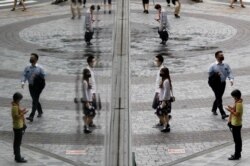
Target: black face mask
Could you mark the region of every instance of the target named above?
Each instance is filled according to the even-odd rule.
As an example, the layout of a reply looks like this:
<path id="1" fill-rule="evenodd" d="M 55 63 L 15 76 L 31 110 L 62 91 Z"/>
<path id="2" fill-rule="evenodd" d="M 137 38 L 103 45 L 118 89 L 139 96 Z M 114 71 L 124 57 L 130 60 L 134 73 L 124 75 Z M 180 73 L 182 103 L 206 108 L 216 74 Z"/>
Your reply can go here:
<path id="1" fill-rule="evenodd" d="M 36 61 L 34 59 L 30 59 L 30 63 L 34 64 L 33 63 Z"/>
<path id="2" fill-rule="evenodd" d="M 224 57 L 220 57 L 219 60 L 222 61 L 224 60 Z"/>
<path id="3" fill-rule="evenodd" d="M 161 74 L 160 72 L 160 77 L 163 77 L 164 75 L 165 74 Z"/>

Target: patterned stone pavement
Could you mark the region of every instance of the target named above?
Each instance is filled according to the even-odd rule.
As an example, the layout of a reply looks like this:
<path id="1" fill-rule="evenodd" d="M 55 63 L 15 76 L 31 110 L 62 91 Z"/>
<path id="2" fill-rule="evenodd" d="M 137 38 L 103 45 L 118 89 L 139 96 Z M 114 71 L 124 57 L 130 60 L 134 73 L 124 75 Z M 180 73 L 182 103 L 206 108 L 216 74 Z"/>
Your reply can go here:
<path id="1" fill-rule="evenodd" d="M 210 108 L 214 96 L 207 84 L 206 72 L 210 63 L 214 61 L 214 51 L 220 49 L 224 50 L 226 60 L 232 67 L 235 77 L 235 85 L 226 89 L 224 100 L 225 106 L 233 102 L 229 94 L 235 87 L 242 90 L 245 103 L 243 138 L 248 148 L 249 144 L 250 123 L 248 110 L 250 106 L 249 75 L 250 68 L 249 63 L 250 20 L 248 7 L 244 9 L 236 8 L 232 10 L 227 7 L 227 3 L 207 0 L 202 3 L 194 3 L 187 0 L 183 1 L 181 19 L 175 19 L 173 15 L 173 7 L 167 8 L 171 28 L 170 39 L 165 47 L 160 45 L 157 33 L 157 25 L 154 21 L 155 13 L 153 9 L 153 4 L 150 4 L 150 15 L 143 15 L 141 7 L 141 1 L 132 0 L 131 5 L 131 91 L 132 139 L 133 143 L 132 148 L 135 153 L 136 161 L 139 166 L 166 165 L 189 165 L 195 163 L 199 165 L 215 164 L 208 161 L 219 159 L 217 165 L 229 164 L 230 165 L 241 164 L 225 162 L 232 148 L 232 138 L 226 124 L 220 117 L 211 115 Z M 70 20 L 69 7 L 67 3 L 61 6 L 54 6 L 47 4 L 35 6 L 26 12 L 17 11 L 12 13 L 4 9 L 0 16 L 0 102 L 0 142 L 1 146 L 0 155 L 0 163 L 6 165 L 14 165 L 11 146 L 12 140 L 11 120 L 9 111 L 12 94 L 16 91 L 21 91 L 24 95 L 23 105 L 30 108 L 31 100 L 27 88 L 21 90 L 20 79 L 23 68 L 27 65 L 30 52 L 37 52 L 41 55 L 40 62 L 48 73 L 46 88 L 41 97 L 41 101 L 44 106 L 44 117 L 28 124 L 28 128 L 24 137 L 22 150 L 30 165 L 102 165 L 104 160 L 105 138 L 109 116 L 111 78 L 112 41 L 111 43 L 113 19 L 114 15 L 103 14 L 102 8 L 98 16 L 95 34 L 92 47 L 85 47 L 83 40 L 83 20 Z M 73 102 L 76 92 L 76 76 L 86 64 L 87 55 L 95 55 L 98 59 L 96 71 L 99 92 L 102 98 L 103 108 L 97 116 L 95 120 L 97 127 L 91 135 L 84 135 L 82 131 L 83 124 L 82 120 L 81 105 Z M 169 67 L 172 74 L 175 96 L 177 100 L 173 105 L 171 125 L 171 133 L 165 134 L 160 133 L 158 129 L 153 127 L 157 120 L 151 107 L 154 90 L 155 75 L 157 70 L 153 65 L 153 57 L 158 54 L 162 54 L 166 59 L 165 64 Z M 249 157 L 246 148 L 243 148 L 243 156 L 242 165 Z M 67 154 L 73 149 L 79 154 Z M 155 1 L 165 5 L 165 1 Z"/>

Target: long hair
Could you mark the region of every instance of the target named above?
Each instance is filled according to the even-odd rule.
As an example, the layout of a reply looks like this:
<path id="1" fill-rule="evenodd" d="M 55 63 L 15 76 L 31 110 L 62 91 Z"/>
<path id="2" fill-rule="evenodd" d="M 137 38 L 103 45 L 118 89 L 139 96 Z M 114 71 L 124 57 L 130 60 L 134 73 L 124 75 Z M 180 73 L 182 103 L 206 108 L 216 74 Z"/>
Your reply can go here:
<path id="1" fill-rule="evenodd" d="M 172 85 L 170 76 L 169 71 L 169 69 L 165 67 L 161 69 L 160 73 L 162 73 L 163 74 L 162 79 L 160 86 L 160 88 L 163 88 L 163 84 L 166 79 L 170 80 L 169 81 L 171 91 L 172 89 Z"/>
<path id="2" fill-rule="evenodd" d="M 83 72 L 82 75 L 83 73 L 82 80 L 83 82 L 84 80 L 87 81 L 88 87 L 90 87 L 89 81 L 89 77 L 86 75 L 90 73 L 90 70 L 85 68 L 84 70 L 83 68 Z"/>

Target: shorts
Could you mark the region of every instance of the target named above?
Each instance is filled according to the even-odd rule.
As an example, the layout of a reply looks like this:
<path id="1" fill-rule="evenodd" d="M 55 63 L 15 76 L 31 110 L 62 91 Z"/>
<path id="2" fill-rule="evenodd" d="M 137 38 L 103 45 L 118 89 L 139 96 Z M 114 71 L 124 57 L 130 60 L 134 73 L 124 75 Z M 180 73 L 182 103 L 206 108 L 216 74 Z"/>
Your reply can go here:
<path id="1" fill-rule="evenodd" d="M 155 114 L 159 116 L 166 115 L 170 113 L 171 113 L 171 102 L 167 102 L 169 103 L 163 108 L 157 108 Z M 161 104 L 162 103 L 158 104 L 161 105 Z"/>
<path id="2" fill-rule="evenodd" d="M 89 116 L 94 117 L 96 115 L 95 108 L 92 107 L 91 109 L 87 108 L 84 104 L 83 108 L 83 112 L 85 116 Z"/>

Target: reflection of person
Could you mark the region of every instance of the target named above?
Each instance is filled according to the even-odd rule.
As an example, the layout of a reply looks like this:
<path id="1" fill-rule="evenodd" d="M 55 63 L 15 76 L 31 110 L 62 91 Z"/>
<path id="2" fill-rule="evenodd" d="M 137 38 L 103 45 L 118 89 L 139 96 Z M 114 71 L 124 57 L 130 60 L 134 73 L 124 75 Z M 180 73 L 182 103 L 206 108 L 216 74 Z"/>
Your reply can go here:
<path id="1" fill-rule="evenodd" d="M 228 124 L 232 131 L 233 137 L 235 144 L 235 153 L 229 158 L 227 159 L 232 160 L 239 160 L 237 159 L 241 158 L 242 144 L 241 132 L 242 124 L 243 106 L 243 101 L 241 97 L 241 93 L 239 90 L 235 90 L 231 92 L 231 96 L 234 98 L 235 102 L 234 106 L 229 106 L 226 108 L 230 113 Z"/>
<path id="2" fill-rule="evenodd" d="M 155 7 L 155 8 L 158 12 L 157 14 L 157 18 L 154 19 L 160 23 L 159 26 L 158 32 L 162 41 L 163 42 L 159 43 L 165 45 L 167 40 L 168 40 L 168 34 L 167 30 L 169 29 L 169 25 L 167 17 L 167 14 L 165 10 L 163 9 L 162 8 L 160 4 L 156 4 Z"/>
<path id="3" fill-rule="evenodd" d="M 71 0 L 71 5 L 72 19 L 74 19 L 76 15 L 75 12 L 76 9 L 77 11 L 79 20 L 81 17 L 81 10 L 82 0 Z"/>
<path id="4" fill-rule="evenodd" d="M 170 92 L 172 88 L 171 77 L 170 79 L 169 69 L 167 68 L 162 68 L 160 72 L 160 76 L 162 79 L 160 85 L 159 101 L 160 101 L 159 107 L 157 109 L 157 115 L 160 116 L 161 122 L 163 122 L 163 129 L 160 131 L 165 132 L 170 132 L 170 127 L 168 123 L 169 123 L 169 118 L 168 114 L 170 113 L 171 109 L 171 104 L 170 99 L 171 95 Z"/>
<path id="5" fill-rule="evenodd" d="M 217 51 L 215 54 L 216 62 L 210 65 L 208 73 L 209 74 L 209 78 L 208 82 L 215 95 L 215 99 L 213 104 L 212 111 L 214 115 L 218 115 L 216 111 L 218 107 L 221 114 L 223 120 L 224 119 L 229 116 L 225 114 L 222 103 L 222 98 L 225 90 L 226 84 L 226 79 L 229 78 L 232 87 L 234 77 L 233 77 L 231 69 L 229 65 L 225 63 L 223 63 L 224 59 L 224 56 L 222 51 Z"/>
<path id="6" fill-rule="evenodd" d="M 23 10 L 21 11 L 25 11 L 26 9 L 24 2 L 24 0 L 20 0 L 20 4 L 23 6 Z M 11 11 L 15 11 L 15 9 L 17 4 L 17 0 L 14 0 L 14 4 L 12 9 L 11 10 Z"/>
<path id="7" fill-rule="evenodd" d="M 30 59 L 30 63 L 32 64 L 28 66 L 24 69 L 22 81 L 22 88 L 24 88 L 24 83 L 25 85 L 26 80 L 28 80 L 29 86 L 29 91 L 32 98 L 32 111 L 30 115 L 26 119 L 32 122 L 35 114 L 36 110 L 38 111 L 38 118 L 42 116 L 43 113 L 42 108 L 42 107 L 39 101 L 40 95 L 42 92 L 45 86 L 45 73 L 42 67 L 37 64 L 39 57 L 36 53 L 32 53 Z"/>
<path id="8" fill-rule="evenodd" d="M 229 6 L 229 7 L 234 8 L 233 5 L 236 1 L 237 3 L 237 0 L 231 0 L 231 2 Z M 240 0 L 241 6 L 243 8 L 245 8 L 245 5 L 243 4 L 243 0 Z"/>
<path id="9" fill-rule="evenodd" d="M 91 45 L 93 44 L 89 41 L 92 39 L 94 33 L 93 28 L 93 21 L 94 23 L 93 14 L 94 9 L 95 11 L 95 6 L 93 5 L 91 5 L 89 10 L 87 12 L 85 16 L 85 42 L 88 44 L 86 45 Z"/>
<path id="10" fill-rule="evenodd" d="M 164 59 L 161 55 L 157 55 L 156 57 L 155 55 L 155 59 L 154 64 L 160 69 L 157 72 L 155 87 L 155 94 L 154 101 L 157 103 L 155 103 L 156 105 L 159 101 L 160 85 L 161 81 L 160 76 L 160 72 L 163 67 L 164 69 L 163 61 L 164 63 Z M 157 115 L 160 120 L 158 124 L 156 124 L 156 128 L 157 127 L 163 126 L 163 122 L 161 122 L 161 120 L 160 116 Z"/>
<path id="11" fill-rule="evenodd" d="M 87 133 L 91 133 L 91 130 L 89 129 L 91 121 L 92 122 L 95 115 L 95 109 L 92 104 L 93 100 L 93 97 L 91 91 L 92 87 L 90 83 L 91 72 L 87 69 L 84 69 L 83 72 L 82 88 L 83 96 L 82 100 L 83 102 L 83 106 L 84 118 L 83 116 L 84 124 L 84 133 L 89 134 Z"/>
<path id="12" fill-rule="evenodd" d="M 149 6 L 149 0 L 142 0 L 143 7 L 145 15 L 146 14 L 150 13 L 149 12 L 148 10 Z"/>
<path id="13" fill-rule="evenodd" d="M 15 161 L 19 163 L 24 163 L 28 161 L 21 157 L 21 153 L 20 148 L 22 140 L 23 134 L 24 131 L 26 127 L 25 123 L 24 114 L 26 114 L 28 111 L 25 109 L 21 109 L 19 105 L 20 102 L 23 97 L 21 93 L 16 92 L 13 96 L 12 109 L 12 115 L 13 125 L 14 137 L 13 150 L 14 148 Z"/>

